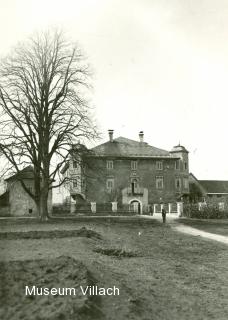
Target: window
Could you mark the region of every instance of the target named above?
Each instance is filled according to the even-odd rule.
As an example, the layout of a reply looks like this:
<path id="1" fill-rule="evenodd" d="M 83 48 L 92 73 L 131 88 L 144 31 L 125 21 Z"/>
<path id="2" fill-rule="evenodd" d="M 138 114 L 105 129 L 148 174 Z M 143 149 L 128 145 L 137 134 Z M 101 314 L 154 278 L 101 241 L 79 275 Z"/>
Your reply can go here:
<path id="1" fill-rule="evenodd" d="M 109 170 L 113 169 L 113 160 L 107 160 L 106 165 L 107 169 Z"/>
<path id="2" fill-rule="evenodd" d="M 163 176 L 157 176 L 156 179 L 156 188 L 159 189 L 163 189 L 164 185 L 164 180 Z"/>
<path id="3" fill-rule="evenodd" d="M 137 161 L 131 161 L 131 169 L 133 170 L 137 170 Z"/>
<path id="4" fill-rule="evenodd" d="M 156 170 L 163 170 L 163 162 L 161 161 L 156 161 Z"/>
<path id="5" fill-rule="evenodd" d="M 178 177 L 176 177 L 175 180 L 175 185 L 176 189 L 180 189 L 181 187 L 181 179 Z"/>
<path id="6" fill-rule="evenodd" d="M 184 178 L 184 188 L 187 189 L 188 189 L 188 178 Z"/>
<path id="7" fill-rule="evenodd" d="M 73 168 L 77 168 L 78 164 L 77 161 L 74 160 L 73 163 Z"/>
<path id="8" fill-rule="evenodd" d="M 175 163 L 175 169 L 178 170 L 180 169 L 180 160 L 176 160 Z"/>
<path id="9" fill-rule="evenodd" d="M 77 183 L 78 185 L 77 181 L 78 183 L 77 179 L 74 179 L 73 182 L 73 188 L 77 188 Z"/>
<path id="10" fill-rule="evenodd" d="M 184 162 L 184 169 L 187 170 L 188 170 L 188 166 L 187 162 Z"/>
<path id="11" fill-rule="evenodd" d="M 133 195 L 135 192 L 136 192 L 138 183 L 137 179 L 133 179 L 131 183 L 131 189 Z"/>
<path id="12" fill-rule="evenodd" d="M 114 188 L 114 179 L 112 178 L 108 178 L 110 179 L 107 179 L 106 183 L 106 187 L 108 191 L 108 192 L 112 192 L 112 191 Z"/>

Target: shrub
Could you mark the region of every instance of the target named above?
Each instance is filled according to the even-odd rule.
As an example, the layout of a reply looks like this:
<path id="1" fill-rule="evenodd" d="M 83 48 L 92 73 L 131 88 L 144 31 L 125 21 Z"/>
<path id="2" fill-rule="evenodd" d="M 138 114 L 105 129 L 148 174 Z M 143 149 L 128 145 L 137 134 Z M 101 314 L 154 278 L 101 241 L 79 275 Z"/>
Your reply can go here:
<path id="1" fill-rule="evenodd" d="M 212 204 L 206 204 L 202 206 L 200 210 L 199 209 L 199 205 L 197 204 L 186 204 L 184 205 L 183 216 L 186 217 L 190 218 L 207 219 L 221 219 L 228 218 L 228 210 L 220 211 L 218 205 Z"/>

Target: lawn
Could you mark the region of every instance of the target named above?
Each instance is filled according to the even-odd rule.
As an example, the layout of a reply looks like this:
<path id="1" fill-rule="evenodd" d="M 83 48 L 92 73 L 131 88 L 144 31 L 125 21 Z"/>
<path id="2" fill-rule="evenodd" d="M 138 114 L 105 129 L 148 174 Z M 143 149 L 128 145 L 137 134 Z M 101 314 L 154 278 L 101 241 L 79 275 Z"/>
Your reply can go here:
<path id="1" fill-rule="evenodd" d="M 178 221 L 186 225 L 208 232 L 226 236 L 228 237 L 228 221 L 227 219 L 219 220 L 210 219 L 205 220 L 201 219 L 191 219 L 186 218 L 182 219 L 179 219 Z"/>
<path id="2" fill-rule="evenodd" d="M 87 237 L 86 233 L 75 232 L 74 236 L 67 237 L 67 231 L 64 237 L 59 237 L 54 233 L 50 233 L 50 238 L 22 239 L 1 239 L 0 243 L 2 278 L 6 295 L 1 295 L 5 305 L 9 307 L 5 312 L 5 319 L 30 319 L 28 314 L 32 315 L 32 319 L 131 319 L 164 320 L 227 319 L 228 311 L 227 297 L 228 293 L 228 246 L 216 242 L 210 241 L 176 232 L 167 225 L 163 225 L 155 221 L 150 222 L 142 220 L 122 223 L 100 222 L 64 222 L 60 224 L 56 223 L 47 225 L 33 224 L 30 230 L 77 230 L 84 227 L 93 231 L 92 236 Z M 103 296 L 93 300 L 67 299 L 63 297 L 49 297 L 45 301 L 38 295 L 31 300 L 24 296 L 23 287 L 29 283 L 45 285 L 63 285 L 67 282 L 67 286 L 83 283 L 94 283 L 102 287 L 110 287 L 114 285 L 120 289 L 120 296 Z M 17 232 L 17 225 L 11 225 L 10 229 Z M 28 227 L 20 225 L 24 232 Z M 9 231 L 9 226 L 5 226 L 4 231 Z"/>

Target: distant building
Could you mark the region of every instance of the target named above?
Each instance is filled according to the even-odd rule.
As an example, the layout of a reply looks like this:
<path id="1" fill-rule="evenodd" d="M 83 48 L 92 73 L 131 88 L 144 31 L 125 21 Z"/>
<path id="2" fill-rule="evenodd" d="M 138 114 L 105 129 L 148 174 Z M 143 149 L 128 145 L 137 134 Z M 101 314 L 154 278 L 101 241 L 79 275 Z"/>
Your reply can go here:
<path id="1" fill-rule="evenodd" d="M 228 203 L 228 181 L 220 180 L 198 180 L 191 172 L 189 176 L 190 190 L 190 201 L 195 202 L 203 202 L 219 204 L 220 203 Z"/>
<path id="2" fill-rule="evenodd" d="M 149 206 L 155 203 L 166 203 L 179 201 L 189 197 L 189 172 L 188 151 L 182 145 L 177 145 L 170 151 L 163 150 L 149 145 L 148 143 L 144 142 L 144 135 L 142 131 L 139 134 L 139 141 L 129 139 L 122 137 L 113 139 L 113 130 L 109 130 L 109 141 L 89 150 L 79 144 L 74 145 L 72 149 L 70 161 L 66 164 L 62 172 L 65 176 L 69 178 L 69 188 L 71 196 L 76 201 L 83 201 L 101 203 L 117 202 L 117 206 L 126 205 L 132 205 L 137 206 L 139 214 L 148 210 Z"/>
<path id="3" fill-rule="evenodd" d="M 29 166 L 19 172 L 11 176 L 5 180 L 6 187 L 5 188 L 5 192 L 0 197 L 0 206 L 1 206 L 9 210 L 10 215 L 17 216 L 32 216 L 37 215 L 37 209 L 34 201 L 24 189 L 21 184 L 20 180 L 23 180 L 27 188 L 33 193 L 34 191 L 34 184 L 33 167 Z M 51 191 L 49 194 L 49 198 L 48 202 L 49 212 L 51 212 L 52 208 L 52 202 Z"/>
<path id="4" fill-rule="evenodd" d="M 52 203 L 58 205 L 66 203 L 70 203 L 70 199 L 71 195 L 70 194 L 70 190 L 68 184 L 64 184 L 60 186 L 53 189 L 52 196 Z"/>

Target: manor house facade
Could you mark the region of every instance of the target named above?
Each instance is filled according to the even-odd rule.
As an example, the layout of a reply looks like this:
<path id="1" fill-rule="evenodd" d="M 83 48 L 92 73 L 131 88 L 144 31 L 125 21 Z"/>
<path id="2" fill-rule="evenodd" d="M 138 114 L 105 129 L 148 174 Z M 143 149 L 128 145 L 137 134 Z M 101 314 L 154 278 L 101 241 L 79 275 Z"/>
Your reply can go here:
<path id="1" fill-rule="evenodd" d="M 139 134 L 139 140 L 137 141 L 121 137 L 114 139 L 113 134 L 113 130 L 109 130 L 109 140 L 89 150 L 80 144 L 73 145 L 70 159 L 62 173 L 70 178 L 70 195 L 76 201 L 84 201 L 98 204 L 105 203 L 116 202 L 118 206 L 135 204 L 139 213 L 146 211 L 148 207 L 156 203 L 168 203 L 182 200 L 189 195 L 189 171 L 188 152 L 184 147 L 179 145 L 168 151 L 153 147 L 144 141 L 144 135 L 142 131 Z"/>

